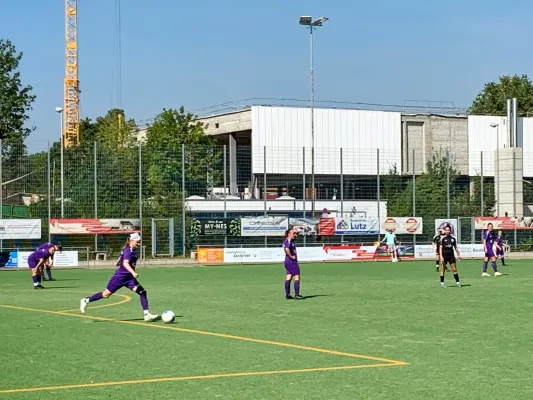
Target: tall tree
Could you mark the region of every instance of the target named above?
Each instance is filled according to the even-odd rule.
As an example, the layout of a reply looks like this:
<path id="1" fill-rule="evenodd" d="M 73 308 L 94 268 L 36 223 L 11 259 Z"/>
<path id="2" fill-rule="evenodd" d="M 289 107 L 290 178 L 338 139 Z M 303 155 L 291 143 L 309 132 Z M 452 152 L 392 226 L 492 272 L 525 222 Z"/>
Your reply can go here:
<path id="1" fill-rule="evenodd" d="M 507 109 L 507 99 L 513 98 L 517 98 L 518 106 L 518 114 L 521 116 L 531 115 L 533 112 L 533 84 L 527 75 L 514 75 L 512 76 L 501 76 L 498 82 L 490 82 L 486 84 L 481 92 L 477 96 L 470 107 L 468 111 L 471 114 L 498 115 L 506 115 Z"/>
<path id="2" fill-rule="evenodd" d="M 8 40 L 0 39 L 0 137 L 8 142 L 21 143 L 31 132 L 35 128 L 29 128 L 24 125 L 28 119 L 28 113 L 32 108 L 35 98 L 32 94 L 32 86 L 23 86 L 20 75 L 19 66 L 23 54 L 17 52 L 15 46 Z"/>
<path id="3" fill-rule="evenodd" d="M 211 186 L 220 180 L 221 160 L 220 153 L 213 138 L 205 134 L 205 126 L 195 115 L 185 112 L 183 106 L 179 109 L 166 109 L 156 117 L 153 123 L 148 127 L 147 141 L 143 149 L 143 165 L 145 165 L 148 192 L 147 196 L 154 198 L 152 204 L 156 209 L 161 202 L 166 203 L 184 189 L 188 195 L 199 195 L 206 196 Z M 182 189 L 182 176 L 185 172 L 186 187 Z M 183 149 L 185 144 L 185 165 L 182 167 Z M 180 203 L 173 201 L 174 207 L 180 207 Z"/>

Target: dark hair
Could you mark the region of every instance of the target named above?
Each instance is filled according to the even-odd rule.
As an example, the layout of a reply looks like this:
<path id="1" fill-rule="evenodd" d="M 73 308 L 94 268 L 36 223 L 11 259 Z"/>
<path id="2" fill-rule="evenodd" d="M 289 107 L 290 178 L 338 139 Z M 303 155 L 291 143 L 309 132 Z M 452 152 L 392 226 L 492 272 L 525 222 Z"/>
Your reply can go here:
<path id="1" fill-rule="evenodd" d="M 285 238 L 288 237 L 289 234 L 292 230 L 292 228 L 290 228 L 286 230 L 285 233 Z"/>
<path id="2" fill-rule="evenodd" d="M 489 226 L 493 227 L 493 224 L 489 222 L 487 225 L 487 230 L 489 227 Z"/>
<path id="3" fill-rule="evenodd" d="M 55 243 L 55 245 L 59 251 L 62 251 L 62 245 L 59 241 L 58 243 Z"/>

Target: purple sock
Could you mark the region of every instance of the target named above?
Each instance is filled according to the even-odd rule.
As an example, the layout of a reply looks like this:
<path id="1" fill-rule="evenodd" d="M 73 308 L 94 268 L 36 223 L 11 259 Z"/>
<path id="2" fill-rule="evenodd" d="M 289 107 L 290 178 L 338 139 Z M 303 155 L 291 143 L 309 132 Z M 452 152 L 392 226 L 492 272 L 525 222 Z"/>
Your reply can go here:
<path id="1" fill-rule="evenodd" d="M 492 261 L 491 263 L 492 269 L 493 267 L 494 272 L 497 272 L 497 268 L 496 261 Z"/>
<path id="2" fill-rule="evenodd" d="M 103 298 L 103 294 L 102 292 L 98 292 L 89 297 L 89 303 L 92 302 L 97 301 Z"/>
<path id="3" fill-rule="evenodd" d="M 49 268 L 47 268 L 46 271 L 49 281 L 50 280 L 52 279 L 51 269 Z"/>
<path id="4" fill-rule="evenodd" d="M 148 311 L 149 307 L 148 308 L 148 303 L 147 294 L 144 292 L 140 294 L 140 302 L 142 307 L 144 311 Z"/>
<path id="5" fill-rule="evenodd" d="M 300 282 L 299 280 L 295 280 L 294 285 L 295 294 L 297 297 L 300 293 Z"/>
<path id="6" fill-rule="evenodd" d="M 505 261 L 504 257 L 501 257 L 501 261 L 502 265 L 505 265 Z"/>
<path id="7" fill-rule="evenodd" d="M 32 275 L 32 280 L 35 285 L 37 285 L 39 283 L 39 279 L 37 275 L 33 276 Z"/>
<path id="8" fill-rule="evenodd" d="M 488 262 L 484 262 L 483 265 L 483 272 L 486 273 L 488 264 Z"/>
<path id="9" fill-rule="evenodd" d="M 285 290 L 286 296 L 289 296 L 290 294 L 290 286 L 291 280 L 286 280 L 285 283 Z"/>

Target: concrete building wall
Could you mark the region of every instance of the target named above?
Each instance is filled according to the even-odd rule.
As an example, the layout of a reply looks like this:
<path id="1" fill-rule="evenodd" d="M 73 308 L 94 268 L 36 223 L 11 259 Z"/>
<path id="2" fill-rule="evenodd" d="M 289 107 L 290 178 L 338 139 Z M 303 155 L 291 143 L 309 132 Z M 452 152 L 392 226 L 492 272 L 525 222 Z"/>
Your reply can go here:
<path id="1" fill-rule="evenodd" d="M 466 116 L 414 115 L 402 114 L 402 171 L 405 173 L 413 173 L 413 163 L 414 163 L 416 175 L 422 173 L 425 169 L 426 163 L 431 159 L 434 154 L 439 153 L 446 156 L 446 152 L 450 151 L 450 155 L 451 161 L 460 174 L 468 175 L 469 167 L 468 138 L 468 120 Z"/>

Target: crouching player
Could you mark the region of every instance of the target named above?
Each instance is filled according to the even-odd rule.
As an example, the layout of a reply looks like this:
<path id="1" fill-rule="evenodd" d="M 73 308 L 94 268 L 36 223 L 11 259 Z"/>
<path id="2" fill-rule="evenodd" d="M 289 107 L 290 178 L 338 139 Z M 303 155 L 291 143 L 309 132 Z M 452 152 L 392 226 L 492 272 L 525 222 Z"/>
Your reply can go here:
<path id="1" fill-rule="evenodd" d="M 439 251 L 441 264 L 440 267 L 440 284 L 442 288 L 446 288 L 444 280 L 446 265 L 450 264 L 451 269 L 455 279 L 457 287 L 461 287 L 459 276 L 457 269 L 456 262 L 456 253 L 458 258 L 460 261 L 461 257 L 460 252 L 457 246 L 457 240 L 451 234 L 451 226 L 447 224 L 444 228 L 444 235 L 441 239 L 439 245 Z"/>
<path id="2" fill-rule="evenodd" d="M 41 279 L 44 281 L 49 280 L 47 281 L 55 281 L 55 280 L 52 276 L 51 269 L 53 265 L 54 260 L 54 256 L 52 255 L 46 262 L 41 272 Z M 43 249 L 47 249 L 54 246 L 56 251 L 62 251 L 62 247 L 61 243 L 57 243 L 47 242 L 41 245 L 38 249 L 39 250 Z M 48 279 L 45 276 L 45 271 L 48 278 Z"/>
<path id="3" fill-rule="evenodd" d="M 32 276 L 33 284 L 35 289 L 44 289 L 41 283 L 42 273 L 45 264 L 49 259 L 54 254 L 56 250 L 55 246 L 53 246 L 43 249 L 39 249 L 29 255 L 28 260 L 28 265 L 32 272 Z"/>

